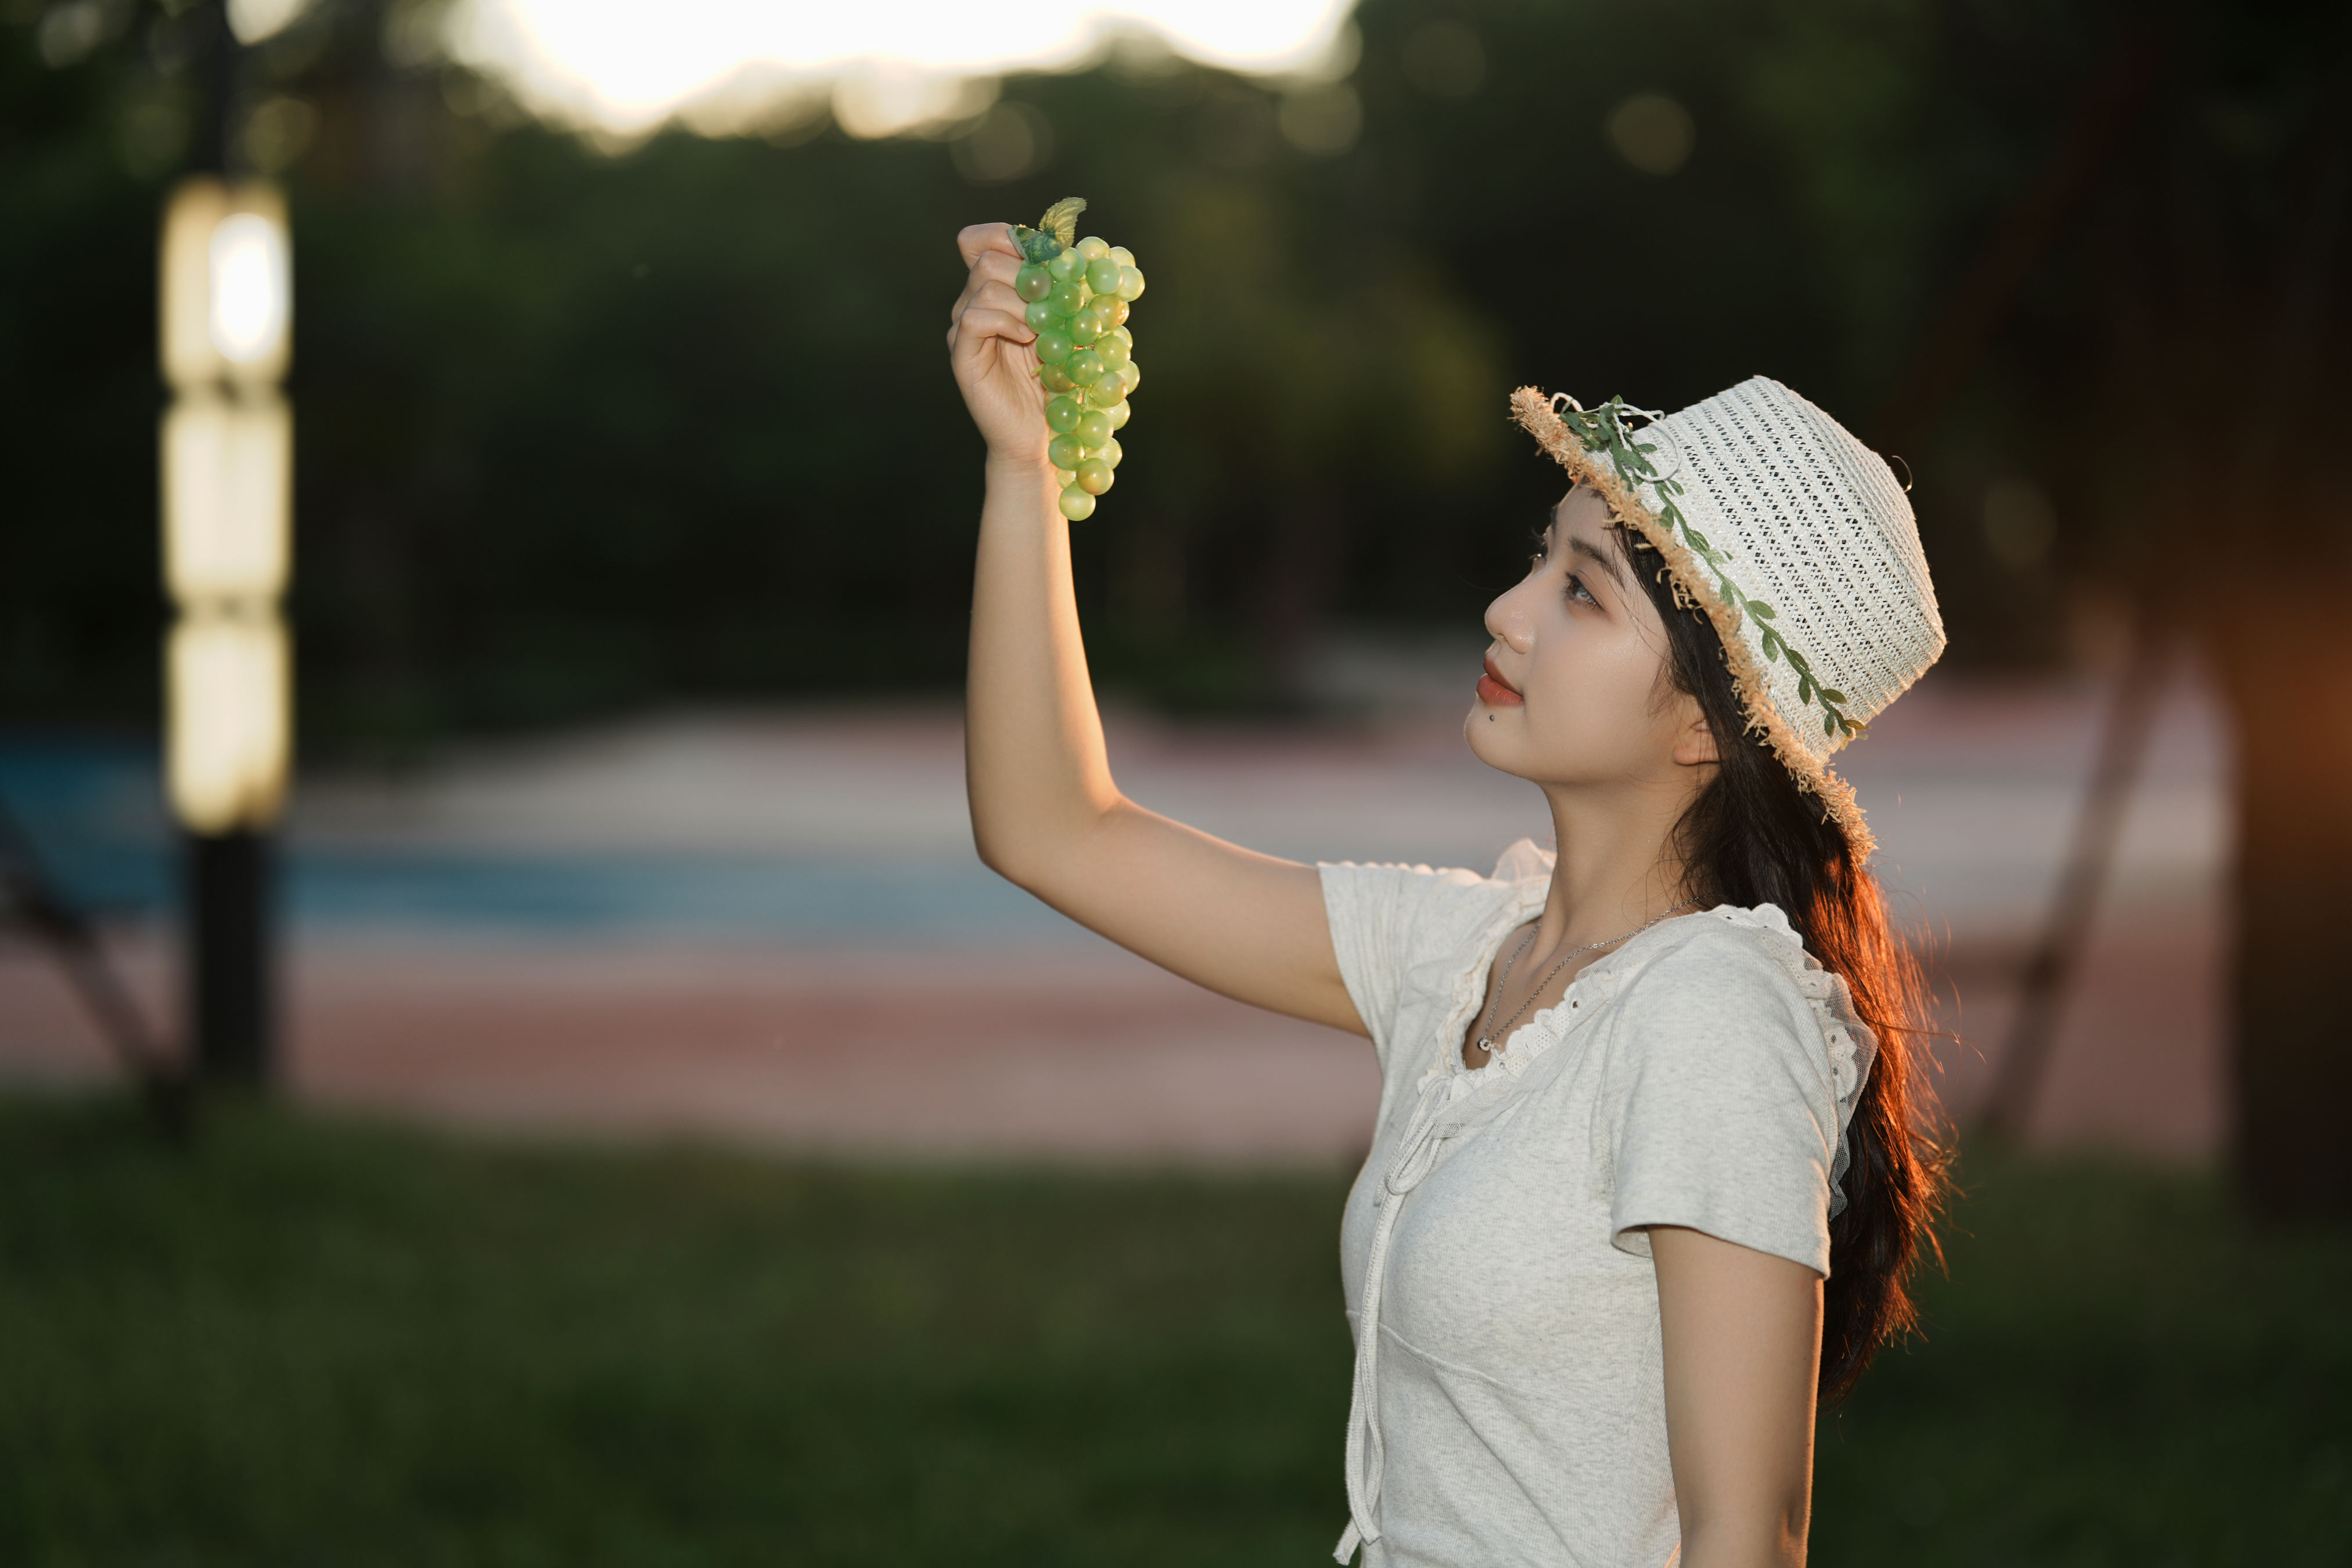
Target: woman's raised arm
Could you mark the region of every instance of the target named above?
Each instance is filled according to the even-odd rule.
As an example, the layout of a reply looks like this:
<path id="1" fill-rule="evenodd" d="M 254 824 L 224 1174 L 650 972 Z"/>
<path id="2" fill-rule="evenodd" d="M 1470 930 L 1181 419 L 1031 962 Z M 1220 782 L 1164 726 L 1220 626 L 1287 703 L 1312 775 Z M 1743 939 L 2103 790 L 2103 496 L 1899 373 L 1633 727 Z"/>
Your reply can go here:
<path id="1" fill-rule="evenodd" d="M 969 226 L 958 238 L 970 271 L 948 338 L 953 372 L 987 446 L 986 491 L 977 555 L 968 679 L 967 784 L 976 846 L 984 863 L 1073 919 L 1177 974 L 1244 1002 L 1360 1033 L 1364 1028 L 1339 977 L 1316 869 L 1246 850 L 1139 807 L 1120 795 L 1110 773 L 1074 604 L 1067 524 L 1059 512 L 1031 331 L 1013 284 L 1021 260 L 1004 224 Z"/>

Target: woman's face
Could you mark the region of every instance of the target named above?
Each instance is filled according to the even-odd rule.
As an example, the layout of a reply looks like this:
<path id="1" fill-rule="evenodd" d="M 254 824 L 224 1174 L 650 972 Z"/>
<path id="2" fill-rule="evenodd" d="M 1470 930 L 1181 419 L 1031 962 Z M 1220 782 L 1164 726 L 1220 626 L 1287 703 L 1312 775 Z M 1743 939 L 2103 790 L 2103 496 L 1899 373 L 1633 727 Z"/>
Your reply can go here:
<path id="1" fill-rule="evenodd" d="M 1689 784 L 1691 765 L 1714 760 L 1713 745 L 1695 699 L 1674 689 L 1666 676 L 1667 636 L 1658 613 L 1612 533 L 1612 520 L 1597 492 L 1578 487 L 1557 506 L 1528 576 L 1489 605 L 1485 623 L 1494 639 L 1465 732 L 1474 752 L 1492 767 L 1540 784 L 1578 786 Z"/>

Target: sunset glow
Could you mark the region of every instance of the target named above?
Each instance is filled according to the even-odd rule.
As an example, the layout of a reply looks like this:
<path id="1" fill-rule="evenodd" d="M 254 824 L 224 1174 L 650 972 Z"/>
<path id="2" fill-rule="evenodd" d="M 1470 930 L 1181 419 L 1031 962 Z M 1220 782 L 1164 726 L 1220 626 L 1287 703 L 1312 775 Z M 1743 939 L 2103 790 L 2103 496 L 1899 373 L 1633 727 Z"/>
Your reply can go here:
<path id="1" fill-rule="evenodd" d="M 1013 70 L 1072 67 L 1101 54 L 1120 34 L 1152 36 L 1178 53 L 1205 63 L 1268 75 L 1310 69 L 1329 54 L 1352 0 L 1030 0 L 1002 8 L 958 0 L 908 0 L 875 5 L 777 4 L 772 0 L 669 0 L 658 8 L 618 0 L 462 0 L 448 41 L 457 58 L 501 78 L 534 110 L 624 135 L 646 130 L 700 102 L 747 106 L 763 99 L 816 98 L 839 81 L 896 84 L 901 119 L 908 124 L 948 112 L 960 99 L 957 84 Z"/>

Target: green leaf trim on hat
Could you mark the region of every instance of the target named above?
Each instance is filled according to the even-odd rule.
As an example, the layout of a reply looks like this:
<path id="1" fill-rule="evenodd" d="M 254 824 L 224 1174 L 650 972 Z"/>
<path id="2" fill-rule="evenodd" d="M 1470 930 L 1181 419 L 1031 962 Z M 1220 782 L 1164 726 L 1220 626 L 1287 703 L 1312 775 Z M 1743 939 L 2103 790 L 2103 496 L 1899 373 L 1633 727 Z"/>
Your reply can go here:
<path id="1" fill-rule="evenodd" d="M 1742 614 L 1753 618 L 1766 659 L 1786 661 L 1796 675 L 1799 701 L 1822 710 L 1822 733 L 1834 739 L 1865 733 L 1868 726 L 1843 712 L 1846 695 L 1818 681 L 1805 655 L 1777 631 L 1777 611 L 1767 602 L 1745 595 L 1728 574 L 1729 555 L 1713 545 L 1684 515 L 1674 499 L 1685 492 L 1678 479 L 1659 472 L 1653 457 L 1658 443 L 1641 443 L 1623 421 L 1631 410 L 1620 395 L 1589 410 L 1574 405 L 1553 411 L 1588 453 L 1605 455 L 1630 492 L 1635 485 L 1646 485 L 1654 494 L 1655 513 L 1714 574 L 1719 596 L 1736 622 Z"/>

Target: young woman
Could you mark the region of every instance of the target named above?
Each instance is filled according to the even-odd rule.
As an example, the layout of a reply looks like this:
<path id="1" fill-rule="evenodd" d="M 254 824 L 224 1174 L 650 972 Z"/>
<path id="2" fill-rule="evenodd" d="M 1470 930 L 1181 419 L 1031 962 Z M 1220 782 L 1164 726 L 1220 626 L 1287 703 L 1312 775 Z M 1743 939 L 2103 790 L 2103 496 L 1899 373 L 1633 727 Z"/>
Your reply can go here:
<path id="1" fill-rule="evenodd" d="M 968 793 L 979 853 L 997 871 L 1110 940 L 1225 995 L 1371 1037 L 1384 1075 L 1376 1138 L 1342 1222 L 1342 1274 L 1358 1348 L 1339 1561 L 1410 1568 L 1628 1564 L 1722 1568 L 1803 1562 L 1816 1399 L 1839 1397 L 1912 1314 L 1905 1282 L 1939 1201 L 1941 1169 L 1916 1126 L 1912 985 L 1866 866 L 1872 843 L 1828 756 L 1935 660 L 1944 638 L 1909 508 L 1883 462 L 1804 399 L 1760 377 L 1664 419 L 1518 392 L 1513 414 L 1571 476 L 1526 577 L 1487 609 L 1491 645 L 1465 732 L 1479 758 L 1540 788 L 1553 814 L 1557 857 L 1516 845 L 1492 877 L 1416 867 L 1294 864 L 1223 842 L 1127 801 L 1112 780 L 1085 662 L 1038 384 L 1006 226 L 987 224 L 959 237 L 970 274 L 949 337 L 952 367 L 988 449 L 969 669 Z"/>

